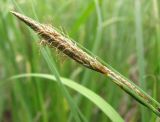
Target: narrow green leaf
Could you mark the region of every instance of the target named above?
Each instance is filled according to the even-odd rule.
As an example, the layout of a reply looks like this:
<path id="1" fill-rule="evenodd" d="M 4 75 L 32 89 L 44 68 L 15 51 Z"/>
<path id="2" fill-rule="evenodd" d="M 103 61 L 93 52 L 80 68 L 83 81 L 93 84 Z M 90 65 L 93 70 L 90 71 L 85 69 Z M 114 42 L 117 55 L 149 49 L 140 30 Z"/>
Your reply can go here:
<path id="1" fill-rule="evenodd" d="M 73 89 L 81 94 L 87 98 L 97 106 L 100 110 L 104 112 L 106 116 L 107 116 L 114 122 L 122 122 L 124 121 L 118 113 L 102 98 L 98 95 L 93 92 L 87 88 L 69 79 L 60 77 L 61 80 L 63 84 Z M 33 73 L 31 74 L 23 74 L 14 76 L 9 79 L 13 79 L 25 77 L 36 77 L 48 79 L 53 81 L 57 81 L 56 80 L 55 76 L 46 74 L 35 74 L 37 73 L 33 74 Z"/>

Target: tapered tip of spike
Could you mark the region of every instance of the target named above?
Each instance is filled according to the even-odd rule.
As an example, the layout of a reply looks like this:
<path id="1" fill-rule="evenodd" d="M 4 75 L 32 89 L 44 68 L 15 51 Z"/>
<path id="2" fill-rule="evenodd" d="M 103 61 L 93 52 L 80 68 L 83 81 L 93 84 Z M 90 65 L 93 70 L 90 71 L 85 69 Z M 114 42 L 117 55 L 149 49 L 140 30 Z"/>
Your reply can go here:
<path id="1" fill-rule="evenodd" d="M 14 14 L 16 12 L 14 11 L 10 11 L 10 13 Z"/>
<path id="2" fill-rule="evenodd" d="M 19 13 L 14 11 L 10 11 L 10 13 L 11 13 L 18 18 L 23 21 L 26 22 L 26 19 L 30 20 L 30 18 Z"/>
<path id="3" fill-rule="evenodd" d="M 9 12 L 16 16 L 18 16 L 20 14 L 14 11 L 11 11 Z"/>
<path id="4" fill-rule="evenodd" d="M 10 11 L 10 13 L 11 13 L 19 19 L 25 23 L 31 28 L 35 31 L 38 31 L 40 27 L 40 23 L 39 23 L 28 17 L 24 15 L 14 11 Z"/>

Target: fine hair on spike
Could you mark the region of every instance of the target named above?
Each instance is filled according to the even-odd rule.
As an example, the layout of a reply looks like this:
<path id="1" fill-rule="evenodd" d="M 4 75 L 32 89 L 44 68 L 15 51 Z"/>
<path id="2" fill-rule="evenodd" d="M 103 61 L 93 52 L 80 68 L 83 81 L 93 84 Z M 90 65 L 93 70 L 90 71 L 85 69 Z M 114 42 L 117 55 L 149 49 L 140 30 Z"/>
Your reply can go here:
<path id="1" fill-rule="evenodd" d="M 30 27 L 45 41 L 41 41 L 40 43 L 44 45 L 48 45 L 49 47 L 53 48 L 53 47 L 60 51 L 62 53 L 63 53 L 77 62 L 81 64 L 86 67 L 104 74 L 107 74 L 108 72 L 107 68 L 93 57 L 88 54 L 78 47 L 77 47 L 76 43 L 72 41 L 68 38 L 54 29 L 52 26 L 44 24 L 41 24 L 33 20 L 32 19 L 25 16 L 16 12 L 12 12 L 13 14 L 25 23 Z"/>

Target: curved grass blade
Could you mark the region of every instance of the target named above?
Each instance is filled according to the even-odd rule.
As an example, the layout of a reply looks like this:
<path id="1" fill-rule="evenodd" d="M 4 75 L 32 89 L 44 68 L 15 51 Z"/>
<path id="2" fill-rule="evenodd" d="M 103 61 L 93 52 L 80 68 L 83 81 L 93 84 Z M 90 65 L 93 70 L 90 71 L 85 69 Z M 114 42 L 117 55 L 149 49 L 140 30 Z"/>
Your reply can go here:
<path id="1" fill-rule="evenodd" d="M 113 122 L 122 122 L 124 121 L 118 113 L 102 98 L 87 88 L 71 80 L 66 78 L 60 77 L 61 80 L 63 84 L 73 89 L 81 94 L 87 98 L 93 103 L 102 111 L 103 111 L 105 115 L 109 117 Z M 11 77 L 10 80 L 17 79 L 17 78 L 30 77 L 44 78 L 49 80 L 56 81 L 57 83 L 55 76 L 46 74 L 39 74 L 34 73 L 30 74 L 22 74 Z"/>

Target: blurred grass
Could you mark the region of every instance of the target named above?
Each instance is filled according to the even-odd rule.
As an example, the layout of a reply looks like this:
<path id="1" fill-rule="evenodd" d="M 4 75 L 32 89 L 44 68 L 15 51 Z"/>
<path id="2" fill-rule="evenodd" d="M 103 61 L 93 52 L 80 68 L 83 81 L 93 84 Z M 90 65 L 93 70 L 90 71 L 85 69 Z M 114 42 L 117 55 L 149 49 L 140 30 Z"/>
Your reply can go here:
<path id="1" fill-rule="evenodd" d="M 134 6 L 136 1 L 120 0 L 106 1 L 108 0 L 91 1 L 61 0 L 57 1 L 53 0 L 43 0 L 39 1 L 35 0 L 27 0 L 29 1 L 19 0 L 14 1 L 6 0 L 1 0 L 0 5 L 0 82 L 4 82 L 4 79 L 16 74 L 23 73 L 32 73 L 37 72 L 46 73 L 50 73 L 50 70 L 44 61 L 42 56 L 39 52 L 39 47 L 37 43 L 38 38 L 24 26 L 9 14 L 9 10 L 22 10 L 25 15 L 38 19 L 41 22 L 51 24 L 58 28 L 62 27 L 64 32 L 67 32 L 69 36 L 100 57 L 123 74 L 133 80 L 136 84 L 140 84 L 144 90 L 150 94 L 153 94 L 158 101 L 160 100 L 159 92 L 160 70 L 160 48 L 160 38 L 159 34 L 160 30 L 159 13 L 160 2 L 156 0 L 149 1 L 142 0 L 140 6 L 140 11 Z M 6 87 L 0 89 L 0 93 L 1 97 L 0 102 L 0 121 L 45 121 L 55 121 L 59 122 L 72 121 L 73 113 L 69 119 L 70 108 L 58 85 L 50 83 L 36 81 L 36 78 L 28 78 L 29 82 L 20 82 L 16 81 L 14 85 L 10 84 Z M 62 76 L 69 78 L 84 85 L 97 93 L 109 102 L 123 117 L 127 121 L 149 121 L 154 122 L 156 118 L 153 114 L 152 118 L 147 119 L 148 114 L 148 110 L 143 111 L 134 100 L 107 79 L 96 73 L 87 69 L 83 68 L 70 60 L 66 60 L 63 64 L 62 59 L 58 60 L 56 59 L 62 56 L 56 56 L 55 50 L 51 50 L 53 59 L 57 60 L 56 64 L 59 73 Z M 89 121 L 97 121 L 104 122 L 109 121 L 107 117 L 89 101 L 80 96 L 76 93 L 67 89 L 85 117 Z M 148 76 L 152 76 L 153 78 L 148 78 Z"/>
<path id="2" fill-rule="evenodd" d="M 135 31 L 136 40 L 137 56 L 138 71 L 139 73 L 139 78 L 141 89 L 142 87 L 145 91 L 146 89 L 146 84 L 144 76 L 145 76 L 145 64 L 144 51 L 144 47 L 143 40 L 144 42 L 143 35 L 142 21 L 141 4 L 142 4 L 141 1 L 137 0 L 135 0 L 135 27 L 136 33 Z M 147 108 L 141 107 L 142 111 L 141 109 L 142 122 L 146 122 L 149 118 L 148 117 L 148 112 L 147 114 L 145 109 Z"/>

